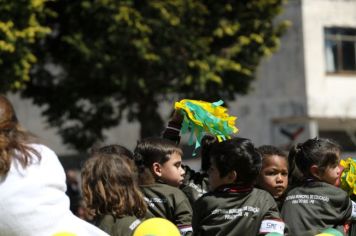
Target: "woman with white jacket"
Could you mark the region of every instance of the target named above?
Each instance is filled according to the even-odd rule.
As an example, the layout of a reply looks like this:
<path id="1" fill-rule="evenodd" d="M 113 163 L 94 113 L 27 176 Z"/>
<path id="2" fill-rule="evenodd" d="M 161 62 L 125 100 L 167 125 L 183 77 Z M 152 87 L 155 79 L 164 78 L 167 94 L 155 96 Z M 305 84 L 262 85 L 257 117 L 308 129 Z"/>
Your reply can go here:
<path id="1" fill-rule="evenodd" d="M 50 236 L 65 232 L 80 236 L 99 236 L 107 234 L 87 222 L 80 219 L 71 213 L 69 206 L 69 199 L 65 193 L 66 189 L 65 174 L 64 170 L 58 159 L 57 155 L 49 148 L 41 144 L 35 142 L 34 136 L 22 128 L 19 123 L 12 105 L 8 99 L 4 96 L 0 95 L 0 236 Z"/>

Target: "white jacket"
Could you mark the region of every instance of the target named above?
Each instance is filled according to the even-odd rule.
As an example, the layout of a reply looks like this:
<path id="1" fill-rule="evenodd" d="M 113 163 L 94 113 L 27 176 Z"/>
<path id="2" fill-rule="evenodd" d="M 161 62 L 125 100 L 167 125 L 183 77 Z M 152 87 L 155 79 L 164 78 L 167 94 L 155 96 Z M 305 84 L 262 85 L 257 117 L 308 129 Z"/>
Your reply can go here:
<path id="1" fill-rule="evenodd" d="M 85 236 L 108 235 L 102 231 L 72 214 L 69 208 L 69 199 L 65 193 L 66 189 L 65 174 L 64 170 L 56 154 L 46 146 L 39 144 L 30 145 L 39 152 L 42 160 L 38 161 L 36 157 L 32 163 L 24 169 L 16 158 L 12 159 L 11 167 L 7 175 L 0 177 L 0 236 L 50 236 L 59 232 L 68 232 L 76 234 L 78 236 Z"/>

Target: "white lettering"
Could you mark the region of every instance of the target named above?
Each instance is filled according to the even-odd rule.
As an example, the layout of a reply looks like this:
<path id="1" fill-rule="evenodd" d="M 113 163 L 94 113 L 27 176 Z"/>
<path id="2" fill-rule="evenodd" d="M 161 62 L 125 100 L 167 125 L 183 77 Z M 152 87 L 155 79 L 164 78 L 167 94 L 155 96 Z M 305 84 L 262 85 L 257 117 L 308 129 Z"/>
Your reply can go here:
<path id="1" fill-rule="evenodd" d="M 224 215 L 224 218 L 227 219 L 234 219 L 242 216 L 247 217 L 249 216 L 260 212 L 260 208 L 251 206 L 245 206 L 241 208 L 223 209 L 214 209 L 211 214 L 218 215 Z"/>
<path id="2" fill-rule="evenodd" d="M 284 234 L 284 230 L 285 226 L 284 222 L 276 220 L 263 220 L 261 224 L 260 231 L 259 229 L 260 234 L 272 233 L 273 232 L 278 233 L 283 235 Z"/>

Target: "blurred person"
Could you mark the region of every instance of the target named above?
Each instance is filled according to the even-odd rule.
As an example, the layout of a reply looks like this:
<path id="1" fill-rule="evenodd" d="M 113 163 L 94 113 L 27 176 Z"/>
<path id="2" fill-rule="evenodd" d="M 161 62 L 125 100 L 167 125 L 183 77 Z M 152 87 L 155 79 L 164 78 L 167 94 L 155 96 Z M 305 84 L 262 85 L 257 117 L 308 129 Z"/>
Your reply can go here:
<path id="1" fill-rule="evenodd" d="M 81 193 L 81 189 L 79 181 L 80 176 L 80 172 L 74 169 L 69 169 L 65 171 L 66 173 L 66 182 L 67 188 L 66 193 L 68 196 L 70 200 L 70 209 L 73 213 L 74 214 L 78 216 L 79 212 L 81 197 L 82 199 Z"/>

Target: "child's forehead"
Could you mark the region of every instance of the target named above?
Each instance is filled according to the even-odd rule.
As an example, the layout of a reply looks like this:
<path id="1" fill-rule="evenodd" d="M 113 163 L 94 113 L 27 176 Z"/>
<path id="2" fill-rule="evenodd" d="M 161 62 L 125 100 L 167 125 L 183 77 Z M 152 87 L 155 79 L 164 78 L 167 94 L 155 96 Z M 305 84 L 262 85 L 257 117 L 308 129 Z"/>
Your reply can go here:
<path id="1" fill-rule="evenodd" d="M 180 159 L 181 161 L 182 157 L 181 153 L 175 151 L 173 152 L 168 155 L 170 159 Z"/>
<path id="2" fill-rule="evenodd" d="M 287 157 L 285 156 L 280 155 L 276 154 L 270 154 L 266 155 L 263 155 L 262 160 L 273 159 L 282 159 L 287 160 Z"/>
<path id="3" fill-rule="evenodd" d="M 286 165 L 286 166 L 288 165 L 287 160 L 287 158 L 283 156 L 277 155 L 267 155 L 269 156 L 265 156 L 262 161 L 263 163 L 263 165 L 270 165 L 276 163 L 283 164 L 281 165 Z"/>

